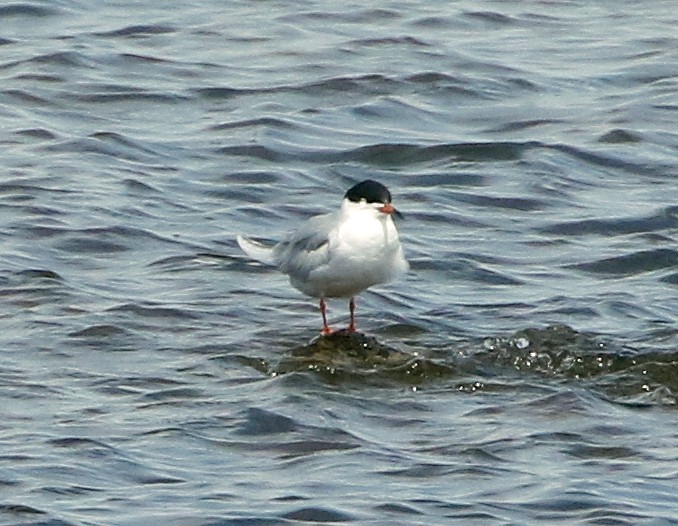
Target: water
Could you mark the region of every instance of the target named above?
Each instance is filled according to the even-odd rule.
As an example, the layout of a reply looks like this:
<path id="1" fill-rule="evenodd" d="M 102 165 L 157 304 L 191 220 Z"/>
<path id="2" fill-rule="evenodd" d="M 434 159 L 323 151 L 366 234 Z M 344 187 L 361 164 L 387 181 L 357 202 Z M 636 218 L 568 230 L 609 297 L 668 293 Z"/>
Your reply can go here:
<path id="1" fill-rule="evenodd" d="M 0 240 L 0 392 L 0 522 L 15 525 L 281 524 L 337 522 L 368 524 L 678 524 L 677 344 L 678 226 L 678 42 L 674 2 L 467 2 L 378 1 L 371 4 L 322 2 L 97 2 L 20 0 L 0 6 Z M 334 209 L 348 186 L 369 176 L 387 184 L 406 219 L 398 225 L 413 269 L 404 279 L 359 296 L 358 323 L 365 336 L 317 339 L 321 321 L 315 303 L 292 289 L 284 277 L 249 262 L 234 244 L 237 232 L 273 241 L 308 216 Z M 330 319 L 337 328 L 347 324 L 346 302 L 331 301 Z"/>

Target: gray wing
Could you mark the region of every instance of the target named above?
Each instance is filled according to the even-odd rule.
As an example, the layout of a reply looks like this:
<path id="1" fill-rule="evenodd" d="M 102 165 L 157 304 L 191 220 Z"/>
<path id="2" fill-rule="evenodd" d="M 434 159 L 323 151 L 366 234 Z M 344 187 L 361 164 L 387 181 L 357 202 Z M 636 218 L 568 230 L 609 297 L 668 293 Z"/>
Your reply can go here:
<path id="1" fill-rule="evenodd" d="M 274 248 L 274 257 L 280 270 L 296 279 L 306 279 L 311 272 L 326 264 L 329 260 L 330 252 L 329 236 L 336 220 L 335 214 L 326 214 L 311 218 L 287 238 L 279 243 Z"/>

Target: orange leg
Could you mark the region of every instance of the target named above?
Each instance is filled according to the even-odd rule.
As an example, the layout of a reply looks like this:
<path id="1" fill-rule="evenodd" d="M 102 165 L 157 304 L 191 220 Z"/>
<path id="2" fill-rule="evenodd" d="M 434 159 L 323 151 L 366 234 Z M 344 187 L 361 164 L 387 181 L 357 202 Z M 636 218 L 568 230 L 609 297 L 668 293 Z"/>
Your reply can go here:
<path id="1" fill-rule="evenodd" d="M 320 303 L 319 303 L 323 321 L 323 325 L 322 334 L 324 335 L 331 334 L 332 330 L 330 328 L 327 323 L 326 310 L 326 304 L 323 297 L 320 298 Z"/>
<path id="2" fill-rule="evenodd" d="M 355 313 L 356 305 L 355 300 L 352 296 L 349 303 L 350 315 L 350 323 L 348 329 L 349 332 L 356 332 L 355 321 Z"/>

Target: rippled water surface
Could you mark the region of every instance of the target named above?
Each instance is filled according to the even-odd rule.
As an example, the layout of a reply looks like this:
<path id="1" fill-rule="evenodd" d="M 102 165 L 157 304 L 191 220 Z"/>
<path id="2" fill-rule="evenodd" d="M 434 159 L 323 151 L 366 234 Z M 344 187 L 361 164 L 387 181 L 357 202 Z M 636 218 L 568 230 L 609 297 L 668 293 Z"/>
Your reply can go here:
<path id="1" fill-rule="evenodd" d="M 338 522 L 368 524 L 678 524 L 678 299 L 678 17 L 674 2 L 484 1 L 285 2 L 281 1 L 102 2 L 17 0 L 0 4 L 0 395 L 0 523 L 11 525 L 285 524 Z M 359 335 L 338 334 L 318 339 L 320 318 L 315 303 L 290 287 L 285 277 L 249 261 L 234 243 L 237 232 L 272 242 L 310 215 L 334 209 L 349 186 L 367 177 L 385 182 L 406 219 L 398 224 L 412 268 L 407 277 L 358 297 Z M 348 322 L 346 301 L 330 301 L 330 319 L 339 328 Z"/>

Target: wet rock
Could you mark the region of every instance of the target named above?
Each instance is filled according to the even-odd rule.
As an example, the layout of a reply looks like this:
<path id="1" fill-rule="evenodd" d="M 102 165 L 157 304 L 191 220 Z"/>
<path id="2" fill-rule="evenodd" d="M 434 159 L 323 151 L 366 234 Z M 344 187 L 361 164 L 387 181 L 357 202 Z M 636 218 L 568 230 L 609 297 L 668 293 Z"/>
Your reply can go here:
<path id="1" fill-rule="evenodd" d="M 380 342 L 374 337 L 357 332 L 352 333 L 345 330 L 340 330 L 328 335 L 323 335 L 313 340 L 309 344 L 295 348 L 285 357 L 280 362 L 275 370 L 276 374 L 310 370 L 335 379 L 351 377 L 355 378 L 368 376 L 374 379 L 383 379 L 407 384 L 418 383 L 433 378 L 449 377 L 457 372 L 451 365 L 438 363 L 404 351 Z"/>
<path id="2" fill-rule="evenodd" d="M 293 349 L 290 354 L 281 361 L 278 367 L 278 371 L 290 369 L 295 370 L 312 365 L 340 366 L 361 369 L 387 365 L 395 365 L 400 364 L 412 358 L 412 355 L 381 343 L 376 338 L 357 332 L 349 332 L 344 329 L 330 334 L 317 337 L 308 344 Z"/>

